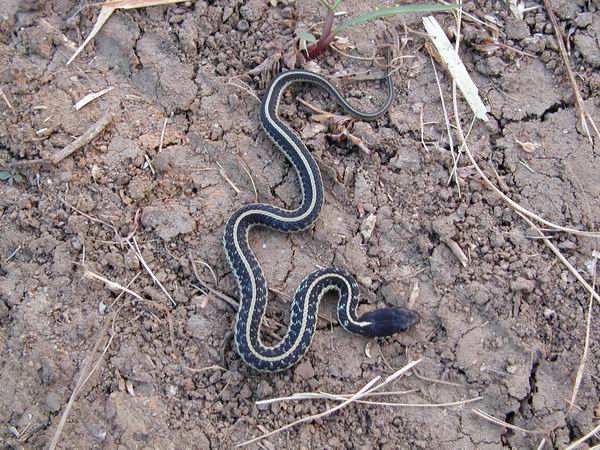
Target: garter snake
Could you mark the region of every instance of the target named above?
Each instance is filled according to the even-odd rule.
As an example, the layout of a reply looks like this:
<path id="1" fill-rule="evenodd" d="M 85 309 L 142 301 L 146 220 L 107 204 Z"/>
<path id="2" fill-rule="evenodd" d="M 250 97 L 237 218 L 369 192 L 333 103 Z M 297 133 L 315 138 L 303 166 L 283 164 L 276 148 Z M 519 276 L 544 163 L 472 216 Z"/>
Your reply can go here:
<path id="1" fill-rule="evenodd" d="M 387 97 L 383 106 L 376 111 L 366 113 L 357 110 L 348 103 L 331 83 L 317 74 L 302 70 L 292 70 L 280 74 L 272 80 L 262 100 L 260 111 L 260 122 L 268 137 L 285 156 L 296 171 L 300 183 L 302 198 L 301 205 L 292 211 L 263 203 L 250 204 L 240 207 L 226 222 L 223 239 L 226 256 L 237 281 L 240 294 L 240 302 L 234 325 L 234 338 L 236 351 L 249 366 L 260 371 L 272 372 L 286 369 L 295 364 L 305 353 L 309 347 L 315 332 L 319 302 L 327 291 L 336 291 L 338 295 L 337 317 L 342 327 L 352 333 L 371 337 L 388 336 L 407 329 L 419 319 L 415 312 L 402 308 L 385 308 L 367 312 L 358 318 L 356 310 L 359 300 L 358 286 L 354 278 L 341 268 L 325 268 L 309 274 L 301 283 L 296 291 L 292 302 L 288 329 L 284 337 L 275 346 L 267 346 L 261 341 L 260 330 L 267 303 L 268 291 L 265 277 L 257 259 L 249 246 L 248 237 L 250 229 L 256 226 L 266 227 L 283 232 L 298 232 L 311 226 L 317 218 L 323 203 L 323 184 L 318 166 L 306 147 L 295 133 L 278 118 L 278 108 L 283 93 L 291 84 L 306 83 L 318 86 L 334 97 L 344 110 L 360 120 L 375 119 L 386 113 L 392 101 L 393 89 L 390 74 L 386 72 Z"/>

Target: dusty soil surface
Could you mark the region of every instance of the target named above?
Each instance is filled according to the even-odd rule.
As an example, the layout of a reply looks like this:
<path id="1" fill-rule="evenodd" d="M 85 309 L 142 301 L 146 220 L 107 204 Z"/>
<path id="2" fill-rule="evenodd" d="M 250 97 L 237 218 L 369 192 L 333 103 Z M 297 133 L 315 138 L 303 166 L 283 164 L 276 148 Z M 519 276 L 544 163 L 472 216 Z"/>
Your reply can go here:
<path id="1" fill-rule="evenodd" d="M 560 448 L 598 426 L 600 343 L 597 323 L 592 326 L 588 359 L 574 407 L 568 405 L 583 350 L 589 295 L 519 216 L 482 182 L 464 155 L 459 162 L 459 188 L 447 180 L 453 163 L 437 84 L 423 36 L 409 30 L 423 31 L 419 16 L 394 17 L 349 30 L 350 53 L 370 57 L 384 30 L 395 30 L 403 41 L 403 63 L 393 77 L 397 95 L 388 114 L 374 123 L 355 123 L 354 132 L 372 152 L 369 156 L 323 132 L 296 96 L 327 110 L 338 111 L 331 99 L 317 90 L 302 87 L 286 95 L 281 114 L 301 135 L 321 165 L 327 192 L 324 209 L 313 230 L 293 235 L 258 230 L 250 238 L 273 289 L 268 332 L 281 335 L 287 320 L 288 298 L 303 277 L 317 266 L 340 265 L 357 274 L 366 309 L 410 303 L 422 319 L 411 332 L 374 342 L 345 333 L 334 320 L 334 301 L 325 301 L 313 346 L 299 365 L 280 374 L 259 374 L 244 366 L 230 344 L 234 309 L 200 283 L 235 299 L 238 293 L 220 243 L 224 222 L 237 207 L 254 200 L 254 181 L 259 201 L 293 207 L 300 197 L 294 172 L 259 128 L 257 99 L 229 82 L 236 76 L 260 95 L 265 77 L 244 75 L 294 38 L 294 33 L 320 21 L 324 12 L 317 1 L 201 1 L 115 13 L 87 49 L 68 68 L 65 63 L 92 28 L 99 10 L 71 0 L 6 2 L 0 5 L 0 165 L 54 156 L 109 111 L 115 116 L 109 126 L 93 141 L 57 165 L 18 165 L 0 186 L 0 440 L 9 448 L 46 448 L 68 408 L 59 442 L 59 448 L 226 448 L 333 405 L 326 401 L 283 403 L 258 408 L 255 401 L 307 391 L 354 392 L 378 375 L 384 376 L 420 357 L 418 371 L 397 381 L 391 389 L 412 392 L 385 400 L 406 403 L 445 403 L 481 397 L 480 401 L 453 407 L 385 407 L 353 404 L 329 417 L 288 430 L 265 441 L 265 448 L 538 448 Z M 513 16 L 503 1 L 477 0 L 465 6 L 476 18 L 496 20 L 502 46 L 490 54 L 480 51 L 493 29 L 464 18 L 461 54 L 491 112 L 489 124 L 476 121 L 467 140 L 483 171 L 511 198 L 552 222 L 584 230 L 600 229 L 600 149 L 582 131 L 550 22 L 543 8 L 526 12 L 523 21 Z M 554 10 L 569 39 L 572 65 L 592 116 L 600 121 L 600 8 L 595 1 L 554 0 Z M 371 64 L 329 51 L 316 61 L 323 73 L 337 81 L 354 104 L 369 110 L 383 100 L 382 86 L 374 81 L 349 82 L 344 75 L 364 72 Z M 552 240 L 583 276 L 598 240 L 552 233 Z M 95 363 L 108 343 L 108 349 L 70 408 L 68 402 L 82 373 Z M 534 433 L 526 434 L 495 425 L 473 413 L 474 407 Z M 76 112 L 73 105 L 85 95 L 110 87 L 114 90 Z M 86 270 L 128 288 L 146 300 L 141 301 L 85 274 Z M 441 89 L 451 112 L 450 78 L 438 65 Z M 136 256 L 135 244 L 173 302 L 150 277 Z M 343 8 L 357 15 L 370 7 L 357 0 L 348 0 Z M 466 131 L 473 116 L 461 99 L 459 109 Z M 455 23 L 451 15 L 437 15 L 448 31 Z M 464 266 L 450 248 L 459 248 L 466 257 Z M 198 281 L 189 259 L 196 260 Z"/>

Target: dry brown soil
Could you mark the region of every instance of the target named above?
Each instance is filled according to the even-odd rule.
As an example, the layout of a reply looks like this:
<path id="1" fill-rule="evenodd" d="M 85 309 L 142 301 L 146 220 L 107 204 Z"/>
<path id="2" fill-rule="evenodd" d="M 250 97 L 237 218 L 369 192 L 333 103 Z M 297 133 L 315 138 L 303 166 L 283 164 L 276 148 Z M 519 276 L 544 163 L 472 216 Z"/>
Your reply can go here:
<path id="1" fill-rule="evenodd" d="M 92 126 L 108 110 L 115 118 L 101 135 L 58 165 L 20 165 L 0 187 L 0 440 L 6 448 L 47 448 L 86 363 L 97 361 L 110 335 L 111 345 L 71 408 L 59 441 L 59 448 L 226 448 L 332 405 L 321 401 L 256 406 L 255 401 L 305 391 L 354 392 L 378 375 L 384 376 L 420 357 L 419 371 L 397 381 L 391 388 L 414 392 L 385 400 L 406 403 L 441 403 L 483 397 L 480 401 L 455 407 L 387 407 L 353 405 L 331 416 L 272 437 L 264 448 L 463 448 L 467 449 L 528 448 L 561 448 L 598 425 L 600 346 L 597 303 L 588 358 L 575 407 L 568 404 L 583 349 L 589 294 L 502 199 L 487 187 L 463 155 L 459 164 L 460 191 L 448 178 L 452 160 L 437 83 L 423 36 L 408 30 L 423 31 L 419 16 L 393 17 L 348 30 L 353 53 L 369 57 L 384 30 L 395 30 L 403 40 L 403 63 L 394 76 L 396 96 L 388 115 L 372 123 L 355 123 L 354 131 L 372 151 L 369 156 L 321 131 L 296 95 L 324 109 L 338 111 L 331 99 L 317 90 L 302 87 L 285 96 L 282 115 L 301 135 L 321 165 L 327 194 L 324 209 L 313 230 L 293 235 L 256 230 L 250 239 L 273 289 L 290 295 L 303 277 L 317 266 L 342 265 L 358 276 L 366 309 L 387 305 L 407 305 L 416 285 L 419 290 L 411 305 L 422 316 L 411 332 L 374 342 L 345 333 L 334 321 L 321 319 L 311 350 L 297 367 L 279 374 L 259 374 L 244 366 L 230 344 L 234 310 L 218 296 L 199 289 L 189 258 L 206 262 L 214 272 L 197 262 L 201 282 L 234 299 L 238 293 L 220 243 L 224 221 L 236 208 L 255 199 L 250 172 L 261 201 L 293 208 L 300 198 L 294 171 L 259 129 L 257 99 L 227 82 L 237 75 L 260 95 L 261 78 L 244 75 L 324 15 L 318 1 L 221 0 L 116 12 L 85 51 L 68 68 L 65 63 L 92 28 L 100 8 L 71 0 L 33 1 L 3 0 L 0 6 L 0 165 L 53 156 Z M 503 1 L 469 1 L 464 9 L 480 19 L 496 17 L 503 47 L 488 55 L 477 48 L 492 34 L 490 28 L 468 19 L 463 20 L 461 55 L 490 111 L 490 123 L 475 123 L 467 141 L 485 173 L 511 198 L 554 223 L 590 230 L 600 229 L 600 149 L 583 134 L 550 22 L 543 8 L 526 12 L 524 20 L 515 19 Z M 553 0 L 555 13 L 568 39 L 572 65 L 592 116 L 600 121 L 600 6 L 596 0 Z M 325 75 L 336 80 L 353 103 L 368 110 L 384 99 L 380 82 L 349 82 L 343 75 L 362 72 L 371 65 L 330 51 L 316 61 Z M 597 240 L 552 232 L 552 241 L 583 275 Z M 273 292 L 269 307 L 270 332 L 281 335 L 287 319 L 288 297 Z M 174 300 L 174 306 L 140 264 L 126 237 L 134 237 L 146 262 Z M 124 286 L 128 287 L 148 301 L 142 302 L 83 274 L 86 269 Z M 495 425 L 473 413 L 474 407 L 535 433 L 527 434 Z M 111 86 L 114 90 L 77 112 L 73 106 L 82 96 Z M 437 66 L 447 108 L 451 109 L 451 81 L 444 70 Z M 370 2 L 347 0 L 342 8 L 357 15 L 373 6 Z M 472 115 L 461 99 L 458 107 L 466 130 Z M 464 267 L 450 249 L 453 242 L 468 257 Z M 455 24 L 451 15 L 437 15 L 447 31 Z M 321 308 L 324 318 L 335 316 L 331 299 Z M 518 142 L 540 144 L 528 153 Z M 238 191 L 222 176 L 219 163 Z"/>

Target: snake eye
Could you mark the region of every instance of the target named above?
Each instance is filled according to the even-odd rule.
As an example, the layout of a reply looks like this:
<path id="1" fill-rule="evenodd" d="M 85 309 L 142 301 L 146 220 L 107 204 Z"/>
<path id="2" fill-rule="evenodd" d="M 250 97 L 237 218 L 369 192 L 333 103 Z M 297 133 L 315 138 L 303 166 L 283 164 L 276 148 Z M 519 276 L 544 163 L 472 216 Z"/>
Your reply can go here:
<path id="1" fill-rule="evenodd" d="M 368 331 L 368 335 L 374 337 L 379 337 L 390 336 L 397 333 L 406 331 L 412 326 L 419 321 L 419 315 L 414 311 L 403 308 L 382 308 L 365 313 L 358 320 L 362 322 L 364 321 L 372 323 Z"/>

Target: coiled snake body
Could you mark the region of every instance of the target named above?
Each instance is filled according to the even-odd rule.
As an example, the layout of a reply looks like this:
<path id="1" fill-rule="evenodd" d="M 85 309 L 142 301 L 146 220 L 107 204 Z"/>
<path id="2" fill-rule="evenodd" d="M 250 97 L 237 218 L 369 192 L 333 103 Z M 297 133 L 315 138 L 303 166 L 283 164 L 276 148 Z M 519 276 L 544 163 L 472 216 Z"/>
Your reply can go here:
<path id="1" fill-rule="evenodd" d="M 260 121 L 264 131 L 289 161 L 297 173 L 302 193 L 302 201 L 298 208 L 289 210 L 266 204 L 248 204 L 237 210 L 228 220 L 225 226 L 223 241 L 228 261 L 237 280 L 240 294 L 240 304 L 234 324 L 235 347 L 242 359 L 255 370 L 271 372 L 282 370 L 294 365 L 305 353 L 309 347 L 315 331 L 319 302 L 327 291 L 336 291 L 339 296 L 337 314 L 340 323 L 348 332 L 368 336 L 387 336 L 407 329 L 419 319 L 415 312 L 402 308 L 385 308 L 368 312 L 358 317 L 356 311 L 359 300 L 358 285 L 352 276 L 340 268 L 327 268 L 313 272 L 302 281 L 293 298 L 288 330 L 282 340 L 274 346 L 266 346 L 261 340 L 260 331 L 268 296 L 267 284 L 262 270 L 248 243 L 248 233 L 252 227 L 261 226 L 284 232 L 297 232 L 311 226 L 317 218 L 323 203 L 323 185 L 319 169 L 315 161 L 297 135 L 279 119 L 277 112 L 282 94 L 289 85 L 296 83 L 308 83 L 319 86 L 333 96 L 346 111 L 357 118 L 364 120 L 374 119 L 387 112 L 392 100 L 392 83 L 388 72 L 386 79 L 388 94 L 385 104 L 375 112 L 365 113 L 356 110 L 345 100 L 332 84 L 320 76 L 308 71 L 292 70 L 281 74 L 272 80 L 262 101 L 260 112 Z"/>

